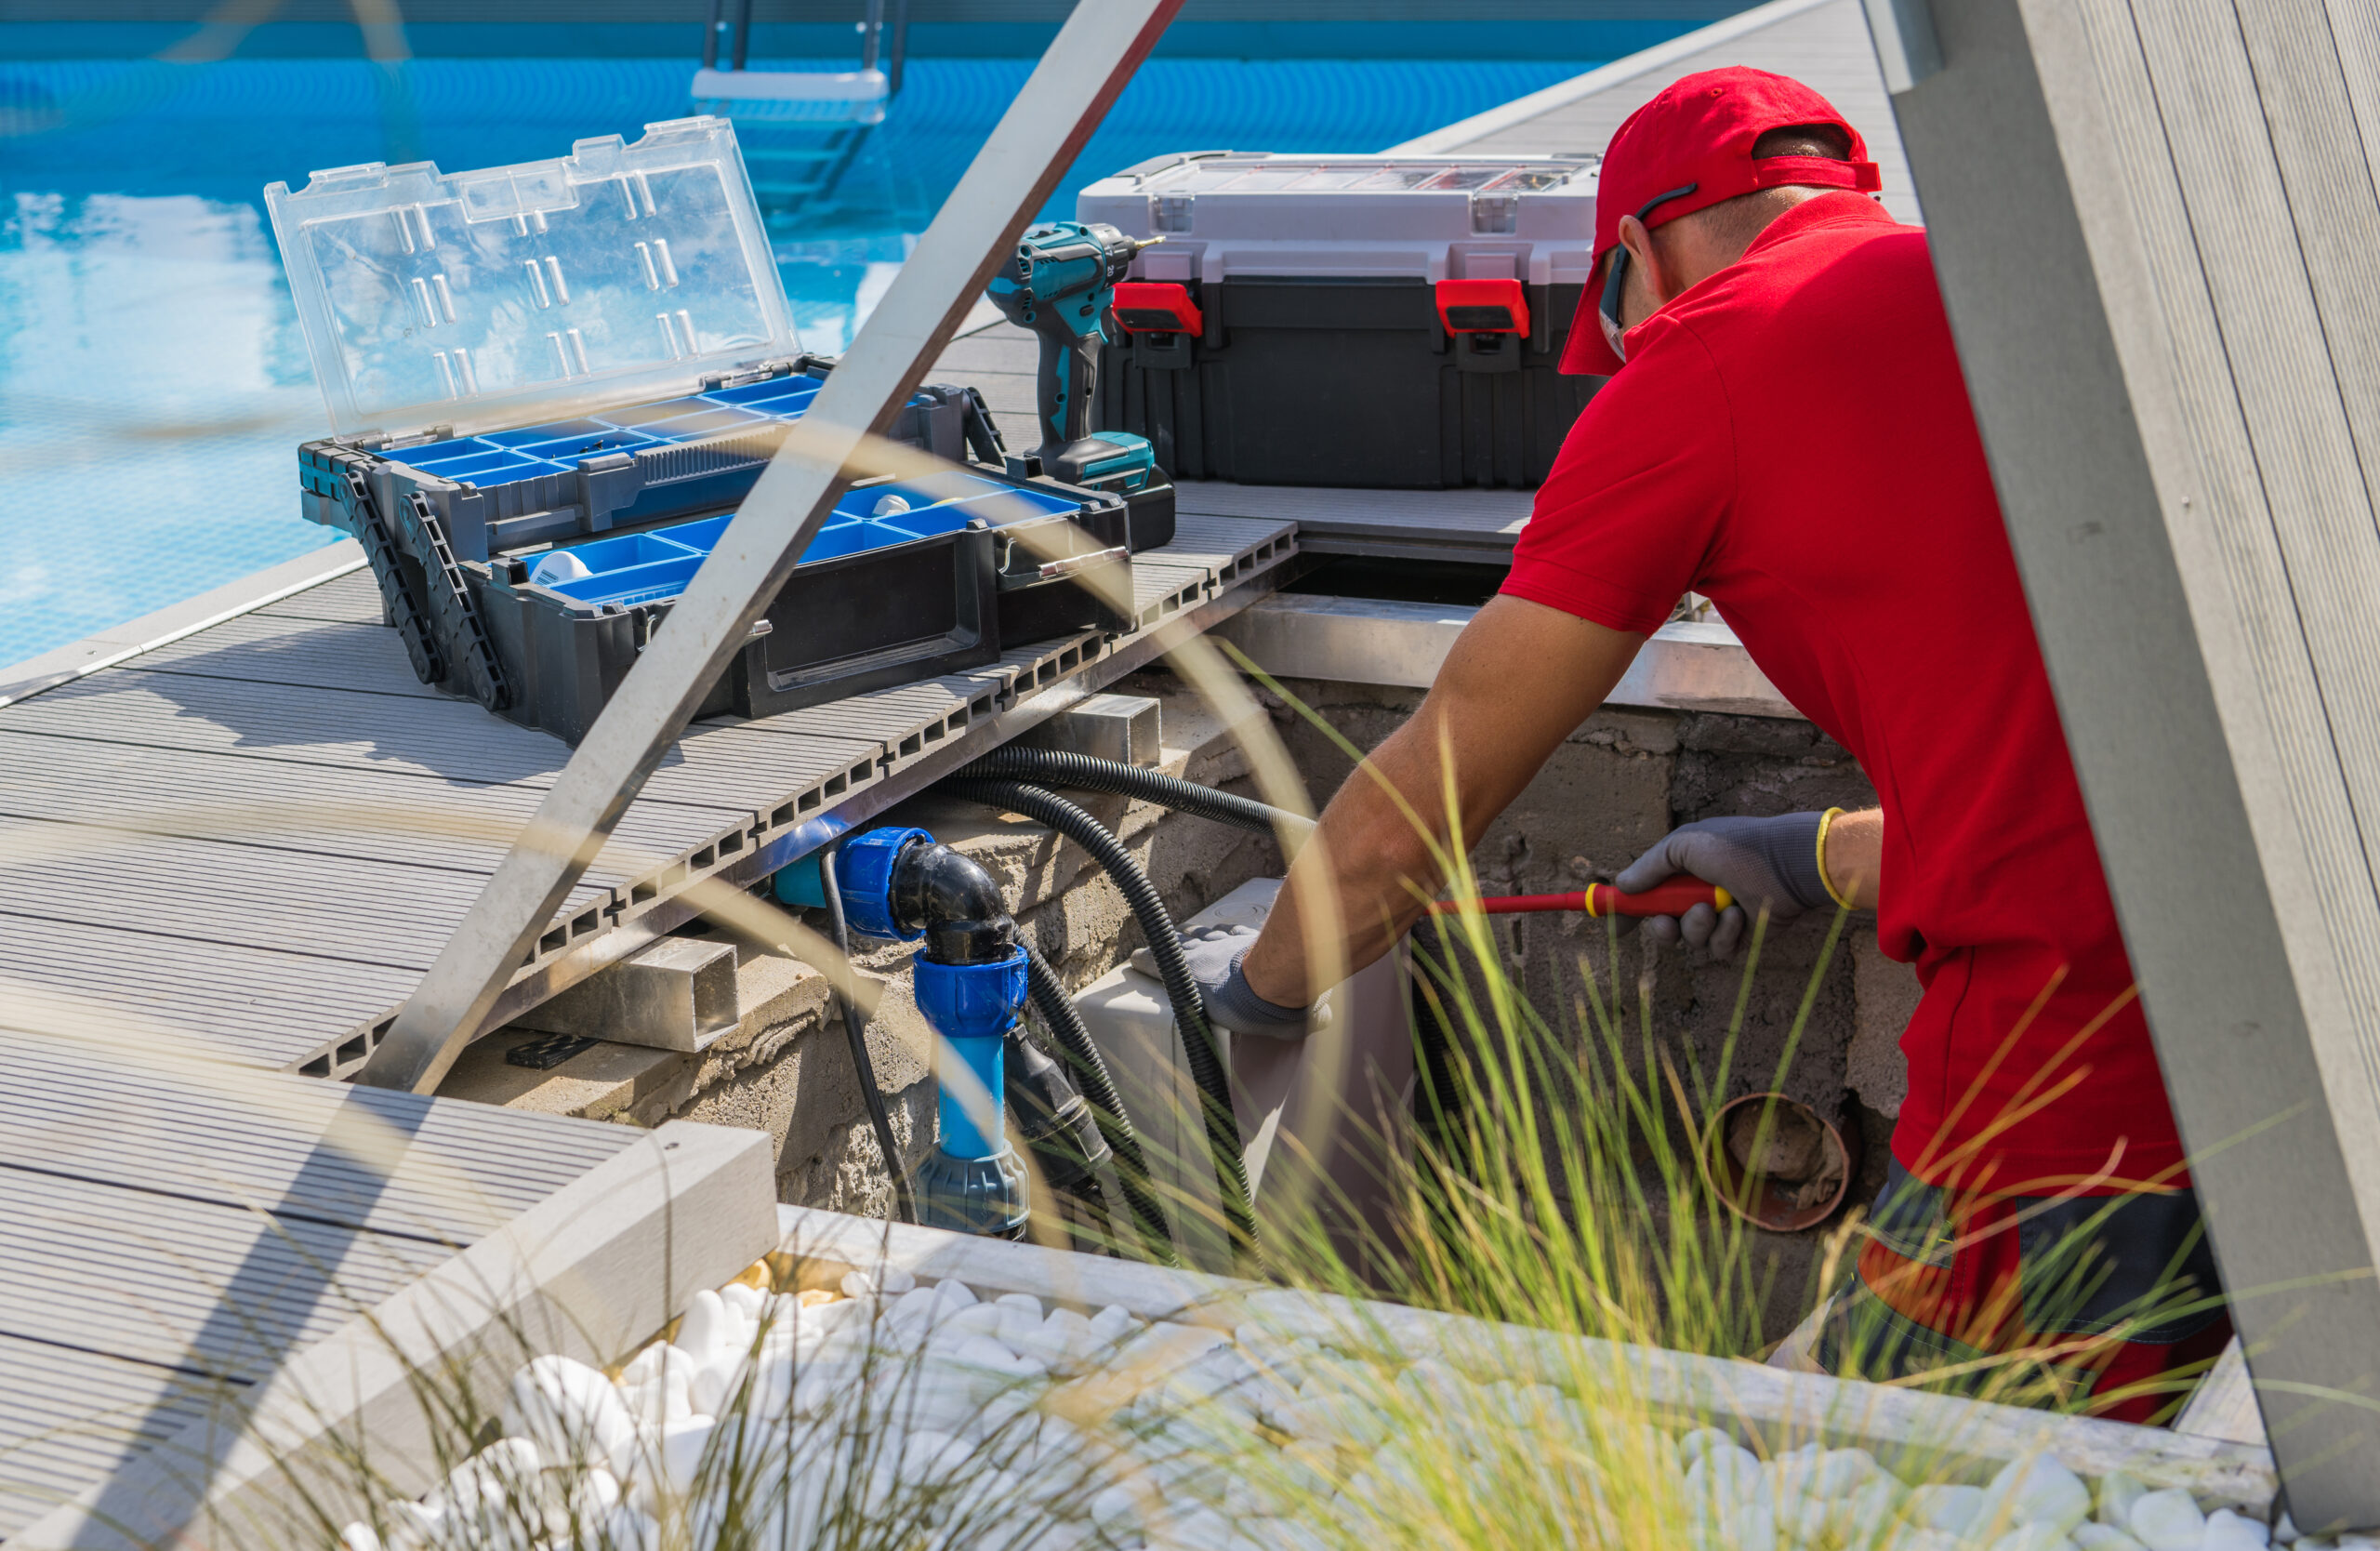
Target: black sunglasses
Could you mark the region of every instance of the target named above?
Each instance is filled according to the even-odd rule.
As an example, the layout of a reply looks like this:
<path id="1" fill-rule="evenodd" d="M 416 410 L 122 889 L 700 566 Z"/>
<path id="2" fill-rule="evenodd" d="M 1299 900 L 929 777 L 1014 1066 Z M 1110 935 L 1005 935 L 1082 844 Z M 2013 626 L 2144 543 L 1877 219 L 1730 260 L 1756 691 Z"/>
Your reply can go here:
<path id="1" fill-rule="evenodd" d="M 1615 354 L 1624 361 L 1625 357 L 1621 341 L 1624 332 L 1621 318 L 1621 303 L 1624 277 L 1629 258 L 1627 247 L 1616 244 L 1609 256 L 1607 276 L 1599 303 L 1600 318 L 1607 342 Z M 1656 196 L 1635 213 L 1640 224 L 1662 204 L 1697 192 L 1699 182 L 1690 183 Z"/>

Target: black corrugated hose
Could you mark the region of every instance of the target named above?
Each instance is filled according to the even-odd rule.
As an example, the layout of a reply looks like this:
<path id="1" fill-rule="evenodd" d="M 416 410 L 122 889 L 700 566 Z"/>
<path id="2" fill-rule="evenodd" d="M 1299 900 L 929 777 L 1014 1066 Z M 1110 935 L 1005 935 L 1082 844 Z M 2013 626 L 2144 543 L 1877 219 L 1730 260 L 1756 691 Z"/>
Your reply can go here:
<path id="1" fill-rule="evenodd" d="M 1179 1266 L 1168 1223 L 1153 1192 L 1148 1166 L 1110 1073 L 1060 979 L 1035 946 L 1024 942 L 1030 997 L 1072 1071 L 1092 1110 L 1094 1120 L 1115 1160 L 1118 1186 L 1151 1256 L 1162 1265 Z"/>
<path id="2" fill-rule="evenodd" d="M 893 1218 L 906 1225 L 919 1221 L 908 1178 L 866 1043 L 866 1018 L 830 980 L 829 990 L 844 1027 L 863 1100 L 892 1183 Z M 822 889 L 834 944 L 850 973 L 850 935 L 842 904 L 838 871 L 840 842 L 828 846 L 820 855 Z"/>
<path id="3" fill-rule="evenodd" d="M 1223 1215 L 1236 1250 L 1261 1271 L 1263 1264 L 1236 1122 L 1222 1057 L 1175 929 L 1152 883 L 1117 840 L 1080 807 L 1046 789 L 1011 780 L 955 776 L 937 789 L 990 806 L 1020 813 L 1058 831 L 1087 850 L 1118 887 L 1146 937 L 1182 1033 L 1193 1080 L 1201 1094 L 1204 1127 L 1218 1180 Z"/>
<path id="4" fill-rule="evenodd" d="M 1070 751 L 1011 746 L 999 748 L 966 765 L 959 776 L 1020 779 L 1059 788 L 1121 795 L 1263 834 L 1302 836 L 1310 832 L 1314 822 L 1254 800 L 1220 791 L 1143 767 Z"/>

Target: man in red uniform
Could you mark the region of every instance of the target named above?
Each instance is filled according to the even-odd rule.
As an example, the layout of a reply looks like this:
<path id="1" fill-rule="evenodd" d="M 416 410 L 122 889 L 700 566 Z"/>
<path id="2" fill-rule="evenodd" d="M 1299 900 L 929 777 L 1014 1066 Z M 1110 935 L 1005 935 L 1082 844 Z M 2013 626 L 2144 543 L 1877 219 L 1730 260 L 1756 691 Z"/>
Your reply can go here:
<path id="1" fill-rule="evenodd" d="M 1911 1078 L 1874 1232 L 1818 1348 L 1827 1366 L 1882 1377 L 2030 1351 L 2033 1368 L 2114 1414 L 2141 1418 L 2167 1403 L 2151 1381 L 2213 1356 L 2228 1332 L 2181 1151 L 1920 230 L 1897 225 L 1869 195 L 1878 183 L 1860 138 L 1820 96 L 1784 77 L 1735 68 L 1681 79 L 1621 126 L 1600 171 L 1594 271 L 1563 368 L 1611 376 L 1567 436 L 1501 592 L 1464 630 L 1421 709 L 1370 762 L 1423 815 L 1445 811 L 1441 749 L 1457 750 L 1454 780 L 1468 846 L 1606 694 L 1686 590 L 1706 593 L 1786 697 L 1858 758 L 1879 793 L 1879 810 L 1709 821 L 1678 829 L 1618 879 L 1632 893 L 1683 870 L 1718 883 L 1775 920 L 1839 906 L 1877 910 L 1884 950 L 1914 965 L 1926 992 L 1902 1041 Z M 1198 966 L 1218 1022 L 1246 1034 L 1302 1030 L 1309 921 L 1336 916 L 1357 967 L 1384 952 L 1420 911 L 1409 883 L 1437 882 L 1426 845 L 1375 779 L 1346 782 L 1258 942 L 1238 959 Z M 1699 908 L 1654 930 L 1728 955 L 1747 933 L 1743 909 Z M 2147 1299 L 2178 1275 L 2195 1279 L 2198 1306 L 2142 1318 Z"/>

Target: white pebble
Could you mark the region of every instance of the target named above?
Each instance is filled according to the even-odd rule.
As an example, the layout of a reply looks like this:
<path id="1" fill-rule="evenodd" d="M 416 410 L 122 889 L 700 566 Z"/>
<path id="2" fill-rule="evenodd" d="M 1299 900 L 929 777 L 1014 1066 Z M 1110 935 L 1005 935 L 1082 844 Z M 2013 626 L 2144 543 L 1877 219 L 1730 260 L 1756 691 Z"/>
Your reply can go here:
<path id="1" fill-rule="evenodd" d="M 2036 1520 L 2021 1524 L 1993 1542 L 1990 1551 L 2073 1551 L 2073 1544 L 2052 1521 Z"/>
<path id="2" fill-rule="evenodd" d="M 2054 1524 L 2059 1537 L 2089 1516 L 2092 1506 L 2090 1491 L 2073 1472 L 2051 1455 L 2039 1454 L 2006 1465 L 1987 1488 L 1981 1520 L 1982 1524 Z"/>
<path id="3" fill-rule="evenodd" d="M 1721 1446 L 1734 1447 L 1735 1441 L 1731 1436 L 1714 1427 L 1704 1426 L 1691 1430 L 1678 1439 L 1678 1452 L 1684 1465 L 1689 1467 L 1711 1448 Z"/>
<path id="4" fill-rule="evenodd" d="M 767 1296 L 761 1290 L 747 1283 L 734 1282 L 718 1290 L 721 1302 L 732 1310 L 747 1317 L 756 1317 Z"/>
<path id="5" fill-rule="evenodd" d="M 955 1279 L 945 1279 L 935 1289 L 937 1296 L 944 1304 L 953 1307 L 959 1307 L 975 1304 L 980 1301 L 977 1295 L 968 1285 Z"/>
<path id="6" fill-rule="evenodd" d="M 734 1323 L 725 1304 L 717 1292 L 706 1289 L 696 1292 L 681 1321 L 675 1343 L 700 1365 L 707 1362 L 713 1352 L 731 1344 Z"/>
<path id="7" fill-rule="evenodd" d="M 358 1521 L 349 1524 L 341 1532 L 338 1544 L 340 1551 L 382 1551 L 381 1539 L 369 1524 Z"/>
<path id="8" fill-rule="evenodd" d="M 599 1544 L 608 1551 L 662 1551 L 662 1529 L 660 1523 L 649 1513 L 624 1505 L 615 1508 L 604 1523 Z"/>
<path id="9" fill-rule="evenodd" d="M 2271 1544 L 2278 1545 L 2291 1544 L 2302 1538 L 2288 1512 L 2283 1510 L 2278 1516 L 2271 1529 Z"/>
<path id="10" fill-rule="evenodd" d="M 1137 1328 L 1140 1321 L 1119 1306 L 1109 1305 L 1090 1319 L 1090 1331 L 1102 1345 L 1117 1342 Z"/>
<path id="11" fill-rule="evenodd" d="M 1983 1489 L 1968 1485 L 1929 1483 L 1912 1489 L 1904 1509 L 1905 1518 L 1917 1525 L 1956 1535 L 1964 1533 L 1977 1523 L 1986 1502 Z"/>
<path id="12" fill-rule="evenodd" d="M 602 1372 L 565 1356 L 552 1355 L 534 1359 L 513 1377 L 501 1421 L 507 1435 L 534 1440 L 545 1457 L 558 1461 L 587 1461 L 607 1459 L 612 1449 L 633 1431 L 634 1422 L 617 1389 Z"/>
<path id="13" fill-rule="evenodd" d="M 2204 1538 L 2202 1543 L 2202 1551 L 2263 1551 L 2268 1544 L 2268 1531 L 2265 1525 L 2245 1518 L 2229 1509 L 2218 1509 L 2207 1517 Z"/>
<path id="14" fill-rule="evenodd" d="M 2146 1485 L 2124 1471 L 2111 1471 L 2100 1479 L 2096 1521 L 2122 1529 L 2129 1527 L 2131 1507 L 2149 1491 Z"/>
<path id="15" fill-rule="evenodd" d="M 2143 1493 L 2132 1505 L 2126 1527 L 2148 1551 L 2198 1551 L 2205 1533 L 2206 1519 L 2188 1490 L 2175 1488 Z"/>
<path id="16" fill-rule="evenodd" d="M 672 1491 L 682 1495 L 693 1487 L 705 1452 L 717 1426 L 710 1416 L 698 1415 L 682 1421 L 666 1424 L 659 1431 L 655 1458 L 662 1484 Z"/>
<path id="17" fill-rule="evenodd" d="M 2081 1551 L 2145 1551 L 2140 1543 L 2129 1533 L 2111 1525 L 2095 1522 L 2079 1526 L 2069 1533 L 2069 1538 Z"/>

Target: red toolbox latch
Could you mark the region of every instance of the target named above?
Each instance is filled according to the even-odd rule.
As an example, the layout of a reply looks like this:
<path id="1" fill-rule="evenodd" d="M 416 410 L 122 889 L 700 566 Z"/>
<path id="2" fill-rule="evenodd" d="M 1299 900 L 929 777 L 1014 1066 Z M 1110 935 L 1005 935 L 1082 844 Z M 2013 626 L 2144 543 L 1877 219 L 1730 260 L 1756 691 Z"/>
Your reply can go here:
<path id="1" fill-rule="evenodd" d="M 1129 333 L 1203 333 L 1203 315 L 1183 285 L 1174 283 L 1122 282 L 1116 285 L 1112 307 L 1119 326 Z"/>
<path id="2" fill-rule="evenodd" d="M 1448 333 L 1528 333 L 1530 321 L 1522 283 L 1516 278 L 1442 279 L 1435 286 L 1435 303 L 1442 321 Z"/>

